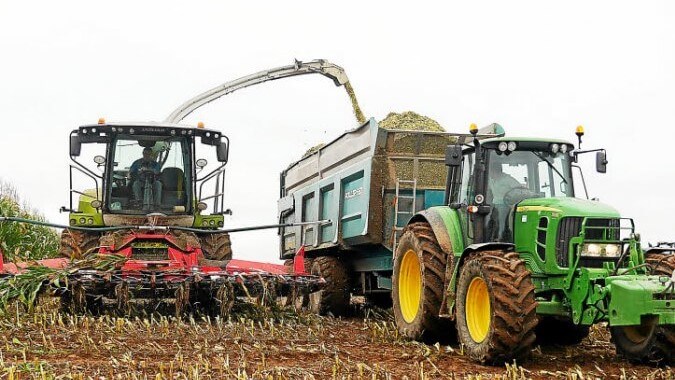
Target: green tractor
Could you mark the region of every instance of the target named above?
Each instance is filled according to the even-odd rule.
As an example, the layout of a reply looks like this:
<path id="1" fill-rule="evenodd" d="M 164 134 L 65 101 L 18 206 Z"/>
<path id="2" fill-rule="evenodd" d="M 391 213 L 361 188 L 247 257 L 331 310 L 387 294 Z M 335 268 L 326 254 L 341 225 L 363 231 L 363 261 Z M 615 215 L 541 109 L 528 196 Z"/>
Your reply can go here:
<path id="1" fill-rule="evenodd" d="M 575 196 L 572 171 L 580 168 L 575 164 L 584 153 L 596 152 L 596 171 L 606 173 L 606 152 L 602 149 L 580 151 L 583 127 L 577 128 L 579 148 L 565 141 L 530 138 L 481 138 L 473 124 L 471 134 L 445 150 L 448 173 L 444 206 L 431 207 L 413 216 L 406 227 L 395 252 L 392 285 L 392 296 L 396 324 L 402 334 L 413 339 L 437 338 L 455 334 L 469 356 L 482 363 L 499 364 L 524 356 L 535 343 L 576 344 L 589 334 L 590 325 L 607 322 L 618 353 L 633 362 L 664 364 L 673 362 L 675 354 L 675 246 L 665 244 L 643 250 L 632 219 L 622 218 L 615 209 L 596 200 L 581 199 Z"/>

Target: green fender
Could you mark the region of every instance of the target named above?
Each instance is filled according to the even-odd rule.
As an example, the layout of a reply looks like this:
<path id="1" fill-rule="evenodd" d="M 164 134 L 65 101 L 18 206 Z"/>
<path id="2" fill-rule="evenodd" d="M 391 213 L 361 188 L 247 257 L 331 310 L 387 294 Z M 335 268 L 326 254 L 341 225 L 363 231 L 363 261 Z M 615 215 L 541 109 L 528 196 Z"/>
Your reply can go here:
<path id="1" fill-rule="evenodd" d="M 457 211 L 446 206 L 435 206 L 420 212 L 413 216 L 409 223 L 425 221 L 429 223 L 441 248 L 445 253 L 452 254 L 456 252 L 462 252 L 464 249 L 464 241 L 461 226 L 461 221 Z"/>

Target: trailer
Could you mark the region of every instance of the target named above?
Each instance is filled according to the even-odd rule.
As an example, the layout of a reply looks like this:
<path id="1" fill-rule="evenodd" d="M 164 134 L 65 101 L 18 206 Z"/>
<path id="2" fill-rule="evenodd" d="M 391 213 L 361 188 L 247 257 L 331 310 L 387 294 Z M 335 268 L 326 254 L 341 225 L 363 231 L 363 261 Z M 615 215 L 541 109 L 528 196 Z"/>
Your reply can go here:
<path id="1" fill-rule="evenodd" d="M 445 148 L 459 139 L 469 139 L 467 134 L 410 130 L 388 130 L 380 127 L 373 118 L 364 124 L 343 134 L 316 151 L 291 164 L 280 176 L 280 197 L 278 204 L 280 224 L 329 220 L 329 223 L 280 228 L 280 259 L 289 260 L 303 246 L 307 260 L 307 271 L 325 278 L 327 282 L 324 290 L 310 297 L 309 306 L 313 311 L 321 313 L 344 314 L 348 310 L 350 295 L 361 295 L 374 304 L 385 306 L 391 303 L 393 254 L 402 230 L 412 216 L 419 211 L 434 206 L 444 204 L 447 173 L 445 162 Z M 503 134 L 503 129 L 497 123 L 481 129 L 481 135 L 492 137 Z"/>

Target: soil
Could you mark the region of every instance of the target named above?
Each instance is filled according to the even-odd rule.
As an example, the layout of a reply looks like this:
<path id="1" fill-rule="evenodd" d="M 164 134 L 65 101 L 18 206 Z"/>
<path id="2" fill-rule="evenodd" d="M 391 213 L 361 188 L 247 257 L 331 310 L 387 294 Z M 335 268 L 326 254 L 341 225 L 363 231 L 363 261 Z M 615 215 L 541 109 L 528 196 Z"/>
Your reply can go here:
<path id="1" fill-rule="evenodd" d="M 158 318 L 149 320 L 66 316 L 53 312 L 16 317 L 10 315 L 0 321 L 0 377 L 13 379 L 62 377 L 67 378 L 147 378 L 214 379 L 219 378 L 306 379 L 365 379 L 508 378 L 568 378 L 572 379 L 617 378 L 674 378 L 673 370 L 633 365 L 617 357 L 605 328 L 594 328 L 590 336 L 579 345 L 570 347 L 536 347 L 526 360 L 505 366 L 485 366 L 476 363 L 464 355 L 457 344 L 447 342 L 428 345 L 401 338 L 397 333 L 389 313 L 381 311 L 347 319 L 338 319 L 305 315 L 275 322 L 240 319 L 231 321 L 181 320 Z"/>

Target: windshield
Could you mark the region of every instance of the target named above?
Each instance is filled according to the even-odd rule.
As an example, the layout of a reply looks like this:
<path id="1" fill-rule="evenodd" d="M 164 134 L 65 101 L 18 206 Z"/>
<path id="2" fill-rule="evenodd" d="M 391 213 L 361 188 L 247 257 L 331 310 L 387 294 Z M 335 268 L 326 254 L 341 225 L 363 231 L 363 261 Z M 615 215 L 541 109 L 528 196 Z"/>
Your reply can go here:
<path id="1" fill-rule="evenodd" d="M 122 135 L 116 138 L 112 146 L 113 150 L 110 154 L 113 158 L 110 182 L 110 195 L 108 199 L 108 207 L 111 213 L 138 214 L 146 214 L 152 212 L 161 212 L 167 214 L 184 213 L 189 211 L 188 199 L 190 199 L 189 174 L 189 151 L 186 139 L 179 137 L 164 137 L 128 136 Z"/>
<path id="2" fill-rule="evenodd" d="M 490 214 L 487 219 L 487 230 L 491 241 L 512 241 L 512 220 L 513 206 L 525 199 L 547 197 L 574 197 L 571 175 L 571 164 L 569 155 L 561 153 L 554 154 L 548 151 L 536 150 L 525 150 L 515 151 L 508 154 L 494 150 L 489 150 L 487 185 L 487 202 L 493 206 Z"/>
<path id="3" fill-rule="evenodd" d="M 542 197 L 555 197 L 559 196 L 574 197 L 570 168 L 569 156 L 562 153 L 555 154 L 545 151 L 515 151 L 508 155 L 497 151 L 491 151 L 489 160 L 488 191 L 491 192 L 491 203 L 500 204 L 514 204 L 525 198 Z"/>

